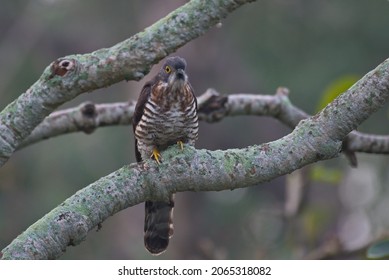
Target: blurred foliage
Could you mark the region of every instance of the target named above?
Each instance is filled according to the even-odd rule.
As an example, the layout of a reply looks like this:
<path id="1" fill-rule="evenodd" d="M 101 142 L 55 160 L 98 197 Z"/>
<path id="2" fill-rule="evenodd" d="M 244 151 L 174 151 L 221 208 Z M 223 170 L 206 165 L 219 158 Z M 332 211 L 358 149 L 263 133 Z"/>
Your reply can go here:
<path id="1" fill-rule="evenodd" d="M 342 170 L 333 168 L 326 167 L 325 165 L 319 163 L 314 166 L 312 166 L 310 174 L 310 179 L 313 181 L 321 182 L 335 185 L 340 183 L 342 178 Z"/>
<path id="2" fill-rule="evenodd" d="M 373 259 L 384 259 L 382 258 L 388 259 L 389 257 L 389 240 L 385 240 L 378 242 L 369 247 L 368 251 L 367 252 L 367 257 Z"/>
<path id="3" fill-rule="evenodd" d="M 221 28 L 214 28 L 201 37 L 180 48 L 177 53 L 186 58 L 191 82 L 198 95 L 211 86 L 224 94 L 244 92 L 272 94 L 278 86 L 290 87 L 292 103 L 313 115 L 317 109 L 315 104 L 323 104 L 330 100 L 341 86 L 336 83 L 351 73 L 361 77 L 388 57 L 389 43 L 389 2 L 383 0 L 373 1 L 351 0 L 263 0 L 244 6 L 223 20 Z M 167 252 L 158 258 L 165 259 L 253 258 L 292 259 L 302 258 L 317 248 L 331 236 L 338 235 L 351 253 L 340 258 L 361 258 L 352 253 L 387 231 L 389 227 L 388 210 L 389 192 L 387 188 L 389 177 L 387 157 L 372 155 L 358 155 L 360 169 L 350 170 L 345 159 L 337 159 L 311 166 L 313 171 L 308 177 L 311 182 L 303 195 L 301 211 L 294 217 L 286 218 L 284 214 L 285 194 L 285 177 L 249 189 L 211 193 L 178 193 L 175 211 L 175 234 Z M 2 0 L 0 11 L 0 107 L 3 108 L 22 93 L 39 77 L 46 66 L 59 57 L 75 53 L 84 53 L 111 46 L 143 29 L 187 1 L 181 0 L 117 1 L 89 0 L 82 1 L 40 0 Z M 132 128 L 128 127 L 100 128 L 91 135 L 77 133 L 47 140 L 18 151 L 0 171 L 0 248 L 4 247 L 27 227 L 79 189 L 134 160 Z M 91 232 L 84 243 L 65 252 L 63 259 L 117 259 L 152 258 L 143 247 L 143 205 L 138 205 L 115 215 L 103 223 L 103 228 L 98 232 Z M 276 140 L 291 131 L 272 118 L 240 117 L 227 119 L 215 124 L 201 123 L 197 148 L 220 149 L 241 147 Z M 144 82 L 155 72 L 155 67 L 152 73 L 140 82 L 122 82 L 107 88 L 84 94 L 60 108 L 73 107 L 86 100 L 97 102 L 115 102 L 136 99 Z M 385 107 L 358 128 L 364 132 L 389 133 Z"/>
<path id="4" fill-rule="evenodd" d="M 331 102 L 339 95 L 345 92 L 346 91 L 361 78 L 361 77 L 354 75 L 346 75 L 338 78 L 332 82 L 327 86 L 322 94 L 318 104 L 317 111 L 319 111 L 329 104 Z"/>
<path id="5" fill-rule="evenodd" d="M 328 216 L 328 211 L 324 208 L 314 207 L 314 206 L 310 208 L 309 207 L 309 211 L 305 211 L 302 213 L 303 229 L 304 230 L 307 242 L 311 244 L 311 246 L 318 243 L 318 237 L 323 232 L 327 229 L 326 228 L 331 222 L 330 216 Z"/>

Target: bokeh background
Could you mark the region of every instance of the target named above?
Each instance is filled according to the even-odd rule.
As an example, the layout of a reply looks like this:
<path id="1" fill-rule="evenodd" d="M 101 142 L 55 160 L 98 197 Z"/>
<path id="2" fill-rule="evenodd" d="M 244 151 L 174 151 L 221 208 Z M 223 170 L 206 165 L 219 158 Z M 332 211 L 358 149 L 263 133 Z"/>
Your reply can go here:
<path id="1" fill-rule="evenodd" d="M 358 154 L 359 168 L 352 169 L 344 157 L 311 165 L 289 176 L 282 177 L 265 184 L 235 191 L 177 194 L 175 213 L 175 233 L 167 252 L 157 258 L 166 259 L 241 259 L 364 258 L 368 244 L 387 235 L 389 226 L 388 156 Z M 223 20 L 221 28 L 213 28 L 204 35 L 179 49 L 177 54 L 186 58 L 191 82 L 198 96 L 211 86 L 223 94 L 240 93 L 273 94 L 278 86 L 286 86 L 291 90 L 290 99 L 294 104 L 311 114 L 315 113 L 338 92 L 344 89 L 389 57 L 389 2 L 385 0 L 364 1 L 360 0 L 261 0 L 242 7 Z M 70 54 L 90 52 L 100 48 L 109 47 L 137 33 L 186 2 L 176 0 L 150 1 L 56 0 L 0 0 L 0 108 L 4 107 L 16 98 L 38 79 L 44 68 L 57 58 Z M 129 125 L 97 129 L 92 135 L 75 133 L 47 140 L 20 150 L 0 169 L 0 247 L 4 248 L 21 232 L 72 194 L 94 181 L 135 160 L 133 148 L 133 134 Z M 81 245 L 69 248 L 61 259 L 153 259 L 143 248 L 143 204 L 121 212 L 106 220 L 100 232 L 92 231 Z M 201 123 L 197 148 L 216 149 L 238 148 L 274 140 L 288 134 L 291 130 L 270 117 L 235 117 L 213 124 Z M 69 108 L 88 100 L 99 103 L 135 100 L 149 75 L 139 82 L 121 82 L 113 86 L 83 95 L 59 108 Z M 360 126 L 359 131 L 381 134 L 389 133 L 388 120 L 388 105 Z"/>

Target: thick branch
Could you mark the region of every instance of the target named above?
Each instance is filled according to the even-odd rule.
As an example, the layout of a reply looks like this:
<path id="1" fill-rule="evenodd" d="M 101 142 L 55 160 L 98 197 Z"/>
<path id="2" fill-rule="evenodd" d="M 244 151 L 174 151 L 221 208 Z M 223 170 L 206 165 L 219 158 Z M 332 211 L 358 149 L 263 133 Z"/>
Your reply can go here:
<path id="1" fill-rule="evenodd" d="M 286 125 L 293 129 L 300 121 L 311 116 L 293 105 L 288 98 L 288 90 L 285 88 L 279 88 L 275 95 L 241 94 L 231 94 L 227 96 L 222 96 L 213 89 L 209 89 L 198 98 L 199 112 L 199 120 L 209 122 L 219 121 L 226 117 L 233 116 L 253 115 L 258 116 L 270 116 L 276 118 Z M 133 102 L 127 103 L 122 103 L 101 104 L 95 105 L 92 103 L 84 103 L 76 108 L 54 112 L 35 128 L 20 146 L 20 148 L 37 142 L 45 139 L 68 133 L 82 131 L 89 134 L 99 127 L 117 125 L 130 125 L 131 123 L 135 105 Z M 350 152 L 360 152 L 385 154 L 389 153 L 389 136 L 373 135 L 354 131 L 349 134 L 345 147 Z"/>
<path id="2" fill-rule="evenodd" d="M 110 48 L 101 49 L 89 54 L 79 55 L 71 55 L 57 60 L 47 67 L 39 80 L 17 99 L 6 107 L 0 114 L 0 165 L 4 164 L 21 143 L 41 121 L 57 107 L 61 104 L 70 100 L 82 93 L 108 86 L 123 80 L 139 80 L 149 71 L 151 66 L 186 43 L 203 34 L 231 12 L 246 3 L 255 0 L 224 0 L 212 1 L 192 0 L 145 30 Z"/>
<path id="3" fill-rule="evenodd" d="M 186 145 L 183 153 L 175 145 L 162 153 L 163 162 L 160 166 L 150 160 L 138 165 L 134 164 L 124 167 L 81 190 L 67 200 L 29 228 L 2 251 L 2 259 L 42 259 L 59 257 L 69 245 L 76 245 L 85 239 L 87 233 L 108 217 L 121 210 L 147 200 L 160 200 L 167 199 L 170 193 L 185 191 L 216 191 L 246 187 L 273 179 L 281 175 L 289 173 L 308 164 L 321 160 L 337 157 L 341 148 L 343 139 L 371 114 L 384 105 L 389 98 L 389 59 L 368 74 L 318 114 L 300 122 L 292 133 L 278 140 L 257 146 L 221 151 L 196 150 Z"/>

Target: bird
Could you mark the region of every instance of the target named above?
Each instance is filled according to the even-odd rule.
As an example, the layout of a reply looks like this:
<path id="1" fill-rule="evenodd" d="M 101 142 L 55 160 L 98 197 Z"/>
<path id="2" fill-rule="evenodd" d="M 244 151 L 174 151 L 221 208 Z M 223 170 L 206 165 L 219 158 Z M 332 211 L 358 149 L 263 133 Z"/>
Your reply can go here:
<path id="1" fill-rule="evenodd" d="M 135 138 L 135 154 L 137 162 L 141 162 L 151 157 L 157 164 L 161 164 L 163 160 L 160 152 L 170 146 L 178 144 L 182 151 L 185 145 L 194 146 L 195 142 L 198 138 L 197 100 L 192 87 L 190 83 L 186 71 L 186 62 L 183 58 L 176 56 L 167 58 L 156 76 L 152 79 L 144 84 L 135 107 L 133 118 L 133 130 Z M 144 235 L 144 244 L 146 249 L 153 255 L 158 255 L 162 253 L 167 249 L 169 241 L 173 234 L 173 220 L 174 194 L 171 194 L 168 201 L 145 201 L 145 208 Z"/>

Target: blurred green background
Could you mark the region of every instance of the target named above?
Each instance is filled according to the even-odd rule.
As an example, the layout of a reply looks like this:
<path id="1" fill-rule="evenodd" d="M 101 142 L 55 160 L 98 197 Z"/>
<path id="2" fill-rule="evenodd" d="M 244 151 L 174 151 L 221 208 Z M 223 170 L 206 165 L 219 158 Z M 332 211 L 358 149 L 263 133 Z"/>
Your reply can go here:
<path id="1" fill-rule="evenodd" d="M 389 225 L 388 158 L 384 156 L 358 154 L 359 169 L 351 169 L 344 158 L 317 163 L 292 174 L 255 187 L 232 191 L 209 193 L 181 193 L 177 195 L 174 221 L 175 233 L 167 252 L 157 258 L 202 259 L 224 258 L 237 259 L 365 258 L 365 247 L 373 241 L 388 234 Z M 242 7 L 222 21 L 222 27 L 212 29 L 203 36 L 187 44 L 176 52 L 187 60 L 190 80 L 198 96 L 211 86 L 224 94 L 239 93 L 273 94 L 278 86 L 289 87 L 291 102 L 313 115 L 339 91 L 347 87 L 389 57 L 389 2 L 385 0 L 325 0 L 261 0 Z M 186 2 L 174 0 L 152 1 L 52 0 L 28 1 L 2 0 L 0 10 L 0 107 L 3 108 L 22 93 L 38 79 L 44 68 L 57 58 L 69 54 L 90 52 L 103 47 L 109 47 L 135 34 Z M 20 233 L 42 216 L 78 190 L 128 163 L 135 162 L 132 129 L 128 126 L 100 128 L 91 135 L 76 133 L 47 140 L 18 151 L 0 170 L 0 247 L 4 248 Z M 121 259 L 152 258 L 143 247 L 143 204 L 123 211 L 105 221 L 100 232 L 92 231 L 80 246 L 68 248 L 62 259 Z M 214 124 L 201 123 L 197 148 L 216 149 L 236 148 L 276 140 L 291 131 L 274 119 L 262 117 L 236 117 Z M 85 94 L 60 107 L 69 108 L 89 99 L 97 103 L 135 100 L 149 76 L 139 82 L 122 82 L 108 88 Z M 387 106 L 374 115 L 359 128 L 363 132 L 388 134 L 388 110 Z"/>

